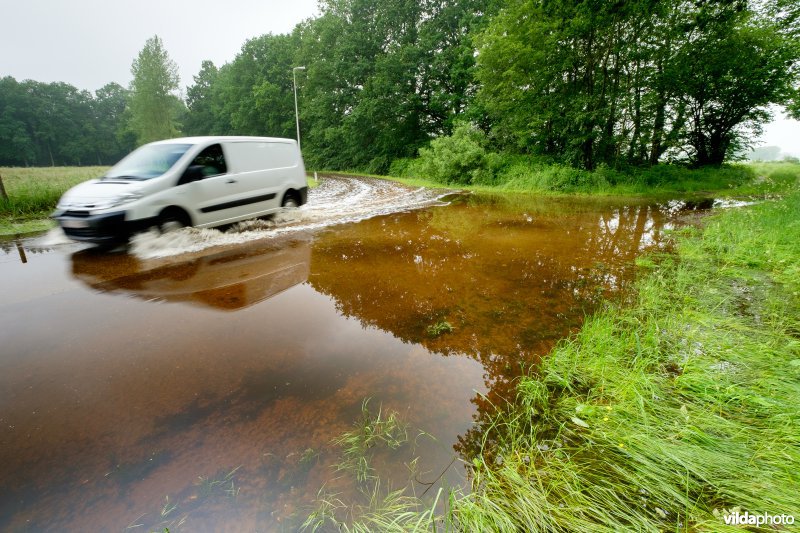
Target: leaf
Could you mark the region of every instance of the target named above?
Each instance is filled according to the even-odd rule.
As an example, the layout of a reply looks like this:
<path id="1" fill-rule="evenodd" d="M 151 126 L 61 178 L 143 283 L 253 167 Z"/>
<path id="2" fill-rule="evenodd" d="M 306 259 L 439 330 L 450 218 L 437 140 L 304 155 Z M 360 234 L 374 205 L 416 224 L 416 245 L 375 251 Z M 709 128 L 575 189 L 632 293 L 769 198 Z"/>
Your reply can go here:
<path id="1" fill-rule="evenodd" d="M 573 417 L 572 416 L 571 421 L 577 425 L 584 428 L 589 428 L 589 424 L 583 420 L 577 417 Z"/>

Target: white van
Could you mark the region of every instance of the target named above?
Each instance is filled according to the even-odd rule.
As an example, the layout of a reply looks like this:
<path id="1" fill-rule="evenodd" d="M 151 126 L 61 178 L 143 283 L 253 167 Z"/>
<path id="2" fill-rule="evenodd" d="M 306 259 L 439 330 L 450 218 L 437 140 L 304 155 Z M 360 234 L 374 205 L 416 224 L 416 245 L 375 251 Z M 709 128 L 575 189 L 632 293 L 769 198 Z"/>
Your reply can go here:
<path id="1" fill-rule="evenodd" d="M 70 239 L 102 244 L 123 241 L 133 233 L 155 226 L 163 231 L 182 226 L 213 227 L 274 213 L 288 207 L 297 207 L 306 203 L 308 189 L 303 161 L 296 140 L 260 137 L 188 137 L 160 141 L 141 146 L 112 167 L 104 176 L 77 185 L 63 195 L 53 216 Z"/>

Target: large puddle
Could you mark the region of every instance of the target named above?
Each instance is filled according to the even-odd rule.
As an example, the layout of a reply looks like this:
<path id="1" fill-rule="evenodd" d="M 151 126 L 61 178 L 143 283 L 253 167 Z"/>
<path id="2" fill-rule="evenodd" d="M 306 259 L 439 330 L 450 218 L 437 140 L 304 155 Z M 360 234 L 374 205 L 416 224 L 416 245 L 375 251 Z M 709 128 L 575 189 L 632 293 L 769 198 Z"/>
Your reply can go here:
<path id="1" fill-rule="evenodd" d="M 129 251 L 104 252 L 49 236 L 1 243 L 0 362 L 0 530 L 188 530 L 295 530 L 323 489 L 346 500 L 356 484 L 335 467 L 342 450 L 330 442 L 358 422 L 365 399 L 372 411 L 395 412 L 409 425 L 410 440 L 395 451 L 378 452 L 383 489 L 407 486 L 412 493 L 433 495 L 439 487 L 466 485 L 464 464 L 482 437 L 492 407 L 512 397 L 513 379 L 583 321 L 604 298 L 618 296 L 634 277 L 634 257 L 659 244 L 683 205 L 520 197 L 437 194 L 364 179 L 328 178 L 312 193 L 310 204 L 291 216 L 217 232 L 187 230 L 175 236 L 140 236 Z"/>

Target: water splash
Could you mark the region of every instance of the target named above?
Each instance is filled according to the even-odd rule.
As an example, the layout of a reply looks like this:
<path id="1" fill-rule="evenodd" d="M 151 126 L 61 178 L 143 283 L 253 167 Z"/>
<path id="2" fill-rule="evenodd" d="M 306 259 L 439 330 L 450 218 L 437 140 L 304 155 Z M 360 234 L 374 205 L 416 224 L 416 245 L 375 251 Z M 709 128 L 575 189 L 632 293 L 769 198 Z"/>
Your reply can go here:
<path id="1" fill-rule="evenodd" d="M 302 207 L 281 212 L 268 219 L 256 219 L 238 223 L 225 230 L 188 228 L 163 234 L 153 230 L 131 237 L 130 253 L 141 259 L 158 258 L 193 252 L 216 246 L 234 245 L 256 240 L 273 238 L 291 233 L 312 231 L 335 225 L 356 222 L 377 216 L 427 207 L 433 205 L 446 205 L 440 199 L 446 192 L 422 188 L 411 188 L 394 182 L 364 177 L 326 176 L 320 180 L 320 186 L 309 191 L 309 202 Z"/>

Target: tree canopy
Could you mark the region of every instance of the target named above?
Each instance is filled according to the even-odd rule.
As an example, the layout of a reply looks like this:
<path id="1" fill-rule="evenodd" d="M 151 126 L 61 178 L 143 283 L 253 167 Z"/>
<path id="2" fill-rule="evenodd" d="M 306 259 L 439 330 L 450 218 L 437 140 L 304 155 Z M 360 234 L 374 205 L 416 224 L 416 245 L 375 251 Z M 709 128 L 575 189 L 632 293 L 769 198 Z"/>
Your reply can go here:
<path id="1" fill-rule="evenodd" d="M 178 96 L 177 70 L 157 36 L 149 39 L 133 63 L 130 90 L 111 83 L 93 95 L 65 84 L 48 84 L 4 78 L 0 84 L 0 164 L 104 163 L 134 144 L 177 135 L 232 134 L 295 137 L 293 71 L 297 66 L 297 89 L 304 154 L 309 167 L 384 172 L 397 160 L 446 151 L 457 169 L 458 147 L 466 149 L 480 139 L 481 152 L 531 155 L 580 168 L 646 166 L 665 161 L 682 161 L 694 165 L 719 164 L 740 153 L 769 118 L 768 107 L 777 103 L 800 117 L 798 3 L 787 0 L 635 0 L 611 2 L 596 0 L 322 0 L 320 16 L 300 22 L 289 35 L 269 34 L 247 40 L 233 60 L 219 67 L 206 60 L 186 91 L 185 104 Z"/>

